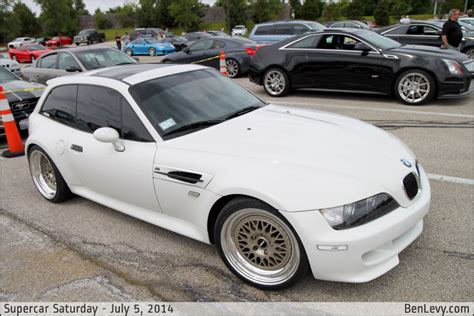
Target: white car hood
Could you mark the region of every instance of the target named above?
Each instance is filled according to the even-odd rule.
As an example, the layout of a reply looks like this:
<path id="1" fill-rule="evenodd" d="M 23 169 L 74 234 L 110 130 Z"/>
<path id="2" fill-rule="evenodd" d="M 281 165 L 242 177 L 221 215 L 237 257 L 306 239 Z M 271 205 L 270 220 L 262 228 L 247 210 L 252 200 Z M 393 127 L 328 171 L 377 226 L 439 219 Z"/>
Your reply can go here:
<path id="1" fill-rule="evenodd" d="M 207 188 L 221 195 L 234 194 L 230 188 L 244 190 L 240 194 L 250 194 L 258 191 L 278 201 L 280 207 L 292 211 L 335 206 L 351 203 L 378 193 L 385 192 L 391 194 L 402 205 L 409 203 L 402 186 L 402 180 L 415 166 L 415 155 L 395 137 L 373 126 L 357 120 L 342 116 L 318 111 L 270 105 L 224 123 L 164 142 L 158 149 L 157 159 L 160 163 L 190 170 L 196 170 L 215 176 Z M 406 159 L 412 163 L 411 169 L 401 163 L 400 159 Z"/>

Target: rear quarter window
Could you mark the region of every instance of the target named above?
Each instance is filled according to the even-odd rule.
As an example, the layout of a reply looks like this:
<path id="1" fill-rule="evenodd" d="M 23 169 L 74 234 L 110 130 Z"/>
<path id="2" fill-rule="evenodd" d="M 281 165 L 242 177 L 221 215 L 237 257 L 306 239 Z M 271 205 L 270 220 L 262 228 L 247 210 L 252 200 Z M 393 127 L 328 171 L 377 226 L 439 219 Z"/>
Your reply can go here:
<path id="1" fill-rule="evenodd" d="M 77 89 L 77 85 L 63 85 L 55 88 L 50 92 L 45 101 L 40 111 L 43 115 L 61 123 L 72 127 L 76 127 L 76 107 Z"/>
<path id="2" fill-rule="evenodd" d="M 255 35 L 273 35 L 274 33 L 274 29 L 273 25 L 263 25 L 265 26 L 261 26 L 257 27 L 256 32 L 255 30 Z"/>

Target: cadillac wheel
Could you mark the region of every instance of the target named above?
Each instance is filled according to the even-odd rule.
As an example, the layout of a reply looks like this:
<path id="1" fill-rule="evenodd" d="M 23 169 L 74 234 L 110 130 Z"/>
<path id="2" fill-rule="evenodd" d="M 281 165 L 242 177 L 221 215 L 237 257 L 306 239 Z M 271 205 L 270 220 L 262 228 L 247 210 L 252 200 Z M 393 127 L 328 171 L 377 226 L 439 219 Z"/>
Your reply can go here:
<path id="1" fill-rule="evenodd" d="M 290 85 L 288 77 L 284 71 L 280 69 L 276 68 L 272 68 L 265 73 L 263 81 L 264 88 L 269 95 L 277 97 L 286 95 L 290 90 Z"/>
<path id="2" fill-rule="evenodd" d="M 240 198 L 232 201 L 224 208 L 217 221 L 215 237 L 219 252 L 227 266 L 244 281 L 262 289 L 281 289 L 286 288 L 301 278 L 306 272 L 308 266 L 305 252 L 292 228 L 275 209 L 257 200 Z"/>
<path id="3" fill-rule="evenodd" d="M 408 70 L 400 75 L 396 82 L 396 94 L 399 100 L 406 104 L 411 105 L 420 105 L 427 102 L 431 100 L 434 94 L 435 86 L 434 82 L 430 75 L 424 71 L 420 70 Z"/>

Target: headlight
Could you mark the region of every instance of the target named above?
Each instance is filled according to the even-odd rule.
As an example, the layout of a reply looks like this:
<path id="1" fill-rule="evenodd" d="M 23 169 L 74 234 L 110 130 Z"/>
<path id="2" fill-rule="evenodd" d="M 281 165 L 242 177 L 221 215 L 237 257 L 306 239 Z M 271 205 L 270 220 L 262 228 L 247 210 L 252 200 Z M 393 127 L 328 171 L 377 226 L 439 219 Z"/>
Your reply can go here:
<path id="1" fill-rule="evenodd" d="M 325 209 L 321 209 L 320 211 L 330 226 L 337 230 L 345 229 L 355 227 L 367 223 L 386 214 L 399 207 L 398 203 L 389 195 L 385 193 L 381 193 L 371 197 L 349 204 L 337 207 Z"/>
<path id="2" fill-rule="evenodd" d="M 468 36 L 464 37 L 464 39 L 474 40 L 474 37 L 472 36 Z"/>
<path id="3" fill-rule="evenodd" d="M 462 71 L 461 67 L 457 61 L 447 59 L 443 59 L 444 62 L 448 68 L 450 73 L 453 75 L 457 76 L 461 76 L 462 75 Z"/>

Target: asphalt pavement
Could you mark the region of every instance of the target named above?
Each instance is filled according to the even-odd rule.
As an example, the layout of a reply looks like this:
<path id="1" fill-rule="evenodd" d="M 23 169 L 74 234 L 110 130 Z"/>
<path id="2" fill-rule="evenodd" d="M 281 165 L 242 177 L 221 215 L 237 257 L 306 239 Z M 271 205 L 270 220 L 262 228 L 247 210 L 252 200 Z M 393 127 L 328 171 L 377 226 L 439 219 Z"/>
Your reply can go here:
<path id="1" fill-rule="evenodd" d="M 0 160 L 0 301 L 136 301 L 140 300 L 241 302 L 246 301 L 299 301 L 303 302 L 336 301 L 471 301 L 474 296 L 473 283 L 473 266 L 474 104 L 474 96 L 458 100 L 436 100 L 429 105 L 417 107 L 406 106 L 389 97 L 383 96 L 302 91 L 283 98 L 270 98 L 264 93 L 263 88 L 250 83 L 247 78 L 240 78 L 235 81 L 266 101 L 278 104 L 309 108 L 342 114 L 372 123 L 397 136 L 413 150 L 429 175 L 432 189 L 432 209 L 425 219 L 423 233 L 416 241 L 400 254 L 400 265 L 374 281 L 361 284 L 350 284 L 315 280 L 309 273 L 302 282 L 287 290 L 274 292 L 258 290 L 243 283 L 226 268 L 214 247 L 190 239 L 133 218 L 80 197 L 60 204 L 48 203 L 37 191 L 30 177 L 26 157 Z M 0 146 L 5 147 L 5 140 L 0 138 Z"/>

